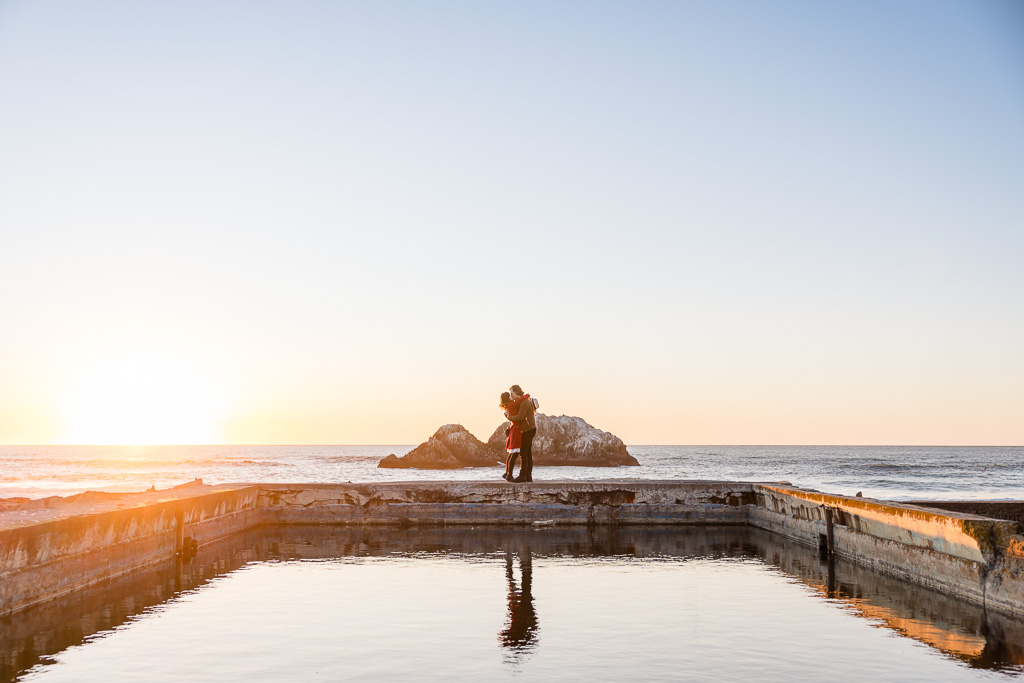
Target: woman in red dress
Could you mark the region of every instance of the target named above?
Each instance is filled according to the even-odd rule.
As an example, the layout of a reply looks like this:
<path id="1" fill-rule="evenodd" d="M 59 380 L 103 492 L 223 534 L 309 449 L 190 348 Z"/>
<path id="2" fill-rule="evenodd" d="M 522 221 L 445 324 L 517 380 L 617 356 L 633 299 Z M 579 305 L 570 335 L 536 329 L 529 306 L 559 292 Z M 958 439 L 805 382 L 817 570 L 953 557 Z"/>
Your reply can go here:
<path id="1" fill-rule="evenodd" d="M 511 483 L 514 479 L 513 470 L 521 450 L 522 428 L 517 422 L 511 422 L 511 426 L 507 428 L 506 437 L 506 449 L 507 453 L 506 468 L 503 478 Z M 503 409 L 506 418 L 516 414 L 524 396 L 514 401 L 508 391 L 501 394 L 499 407 Z"/>

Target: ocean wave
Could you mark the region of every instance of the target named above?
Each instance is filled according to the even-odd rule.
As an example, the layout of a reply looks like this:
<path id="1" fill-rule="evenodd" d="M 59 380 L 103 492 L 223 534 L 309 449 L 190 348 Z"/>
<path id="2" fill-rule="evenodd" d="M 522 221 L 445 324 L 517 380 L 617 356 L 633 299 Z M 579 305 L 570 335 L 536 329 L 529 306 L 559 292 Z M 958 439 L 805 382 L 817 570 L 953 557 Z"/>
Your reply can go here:
<path id="1" fill-rule="evenodd" d="M 869 469 L 877 469 L 898 471 L 903 470 L 912 470 L 935 469 L 941 467 L 937 465 L 916 463 L 873 463 L 866 466 Z"/>

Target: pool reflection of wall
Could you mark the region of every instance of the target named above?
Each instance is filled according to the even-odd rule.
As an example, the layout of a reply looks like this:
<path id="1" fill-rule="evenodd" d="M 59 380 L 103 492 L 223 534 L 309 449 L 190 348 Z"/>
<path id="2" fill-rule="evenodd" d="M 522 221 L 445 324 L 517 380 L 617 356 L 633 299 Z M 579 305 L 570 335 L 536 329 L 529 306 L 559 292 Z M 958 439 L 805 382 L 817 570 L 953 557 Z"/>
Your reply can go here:
<path id="1" fill-rule="evenodd" d="M 792 542 L 782 541 L 782 550 L 773 550 L 761 558 L 805 583 L 823 597 L 843 604 L 848 610 L 978 668 L 997 668 L 1024 663 L 1024 626 L 1019 621 L 996 612 L 986 613 L 983 607 L 891 577 L 873 572 L 855 563 L 835 559 L 811 561 L 804 546 L 785 547 Z"/>
<path id="2" fill-rule="evenodd" d="M 241 533 L 205 548 L 189 558 L 172 558 L 153 566 L 95 585 L 0 618 L 0 683 L 14 680 L 29 669 L 46 661 L 46 657 L 82 643 L 98 634 L 110 631 L 147 611 L 159 608 L 185 592 L 198 588 L 212 579 L 238 569 L 251 561 L 262 559 L 257 533 Z"/>
<path id="3" fill-rule="evenodd" d="M 11 681 L 49 656 L 123 624 L 142 612 L 154 610 L 216 577 L 234 571 L 252 561 L 332 558 L 350 556 L 383 556 L 446 553 L 474 558 L 504 554 L 504 582 L 507 593 L 507 611 L 496 644 L 511 662 L 520 661 L 542 645 L 543 635 L 537 614 L 545 608 L 534 599 L 533 580 L 544 581 L 544 557 L 675 558 L 683 562 L 693 558 L 749 557 L 778 568 L 849 611 L 978 668 L 999 668 L 1024 665 L 1024 623 L 926 588 L 876 573 L 848 561 L 822 559 L 814 550 L 778 536 L 747 527 L 616 527 L 490 528 L 436 527 L 270 527 L 240 534 L 200 549 L 193 559 L 166 562 L 0 619 L 0 681 Z"/>

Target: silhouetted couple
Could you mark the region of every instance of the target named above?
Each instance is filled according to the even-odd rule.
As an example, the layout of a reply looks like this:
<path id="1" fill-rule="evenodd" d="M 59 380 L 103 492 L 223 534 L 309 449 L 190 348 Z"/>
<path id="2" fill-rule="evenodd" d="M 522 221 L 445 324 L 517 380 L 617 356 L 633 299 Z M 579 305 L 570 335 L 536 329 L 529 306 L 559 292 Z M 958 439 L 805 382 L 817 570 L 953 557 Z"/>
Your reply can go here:
<path id="1" fill-rule="evenodd" d="M 539 403 L 528 394 L 524 394 L 519 385 L 512 385 L 508 391 L 501 394 L 500 405 L 511 425 L 506 432 L 506 445 L 507 455 L 506 468 L 503 478 L 510 482 L 532 482 L 533 459 L 532 454 L 532 445 L 536 432 L 536 413 Z M 512 476 L 516 461 L 521 454 L 522 464 L 518 476 Z"/>

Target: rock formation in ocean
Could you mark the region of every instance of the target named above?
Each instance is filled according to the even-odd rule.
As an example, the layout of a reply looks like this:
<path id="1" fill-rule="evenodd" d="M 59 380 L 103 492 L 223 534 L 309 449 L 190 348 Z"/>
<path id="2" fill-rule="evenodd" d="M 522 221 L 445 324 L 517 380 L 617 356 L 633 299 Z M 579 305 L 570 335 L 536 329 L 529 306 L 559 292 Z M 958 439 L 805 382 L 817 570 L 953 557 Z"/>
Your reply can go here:
<path id="1" fill-rule="evenodd" d="M 636 466 L 640 463 L 629 454 L 623 441 L 612 434 L 593 427 L 581 418 L 572 416 L 549 416 L 537 413 L 537 434 L 533 442 L 532 452 L 535 466 L 584 466 L 597 467 Z M 497 459 L 504 458 L 505 428 L 510 422 L 499 426 L 488 440 L 487 446 Z"/>
<path id="2" fill-rule="evenodd" d="M 496 455 L 482 442 L 475 437 L 461 425 L 449 424 L 441 427 L 426 441 L 402 457 L 391 454 L 387 456 L 378 463 L 378 468 L 452 469 L 471 467 L 487 467 L 494 466 L 504 459 L 504 450 Z"/>
<path id="3" fill-rule="evenodd" d="M 534 466 L 576 466 L 607 467 L 639 465 L 638 461 L 630 455 L 621 439 L 592 426 L 579 417 L 567 416 L 549 416 L 537 413 L 538 432 L 533 443 Z M 402 457 L 390 454 L 378 463 L 378 468 L 453 469 L 471 467 L 490 467 L 505 461 L 505 427 L 511 423 L 503 422 L 493 433 L 485 445 L 461 425 L 451 424 L 442 426 L 426 441 Z"/>

